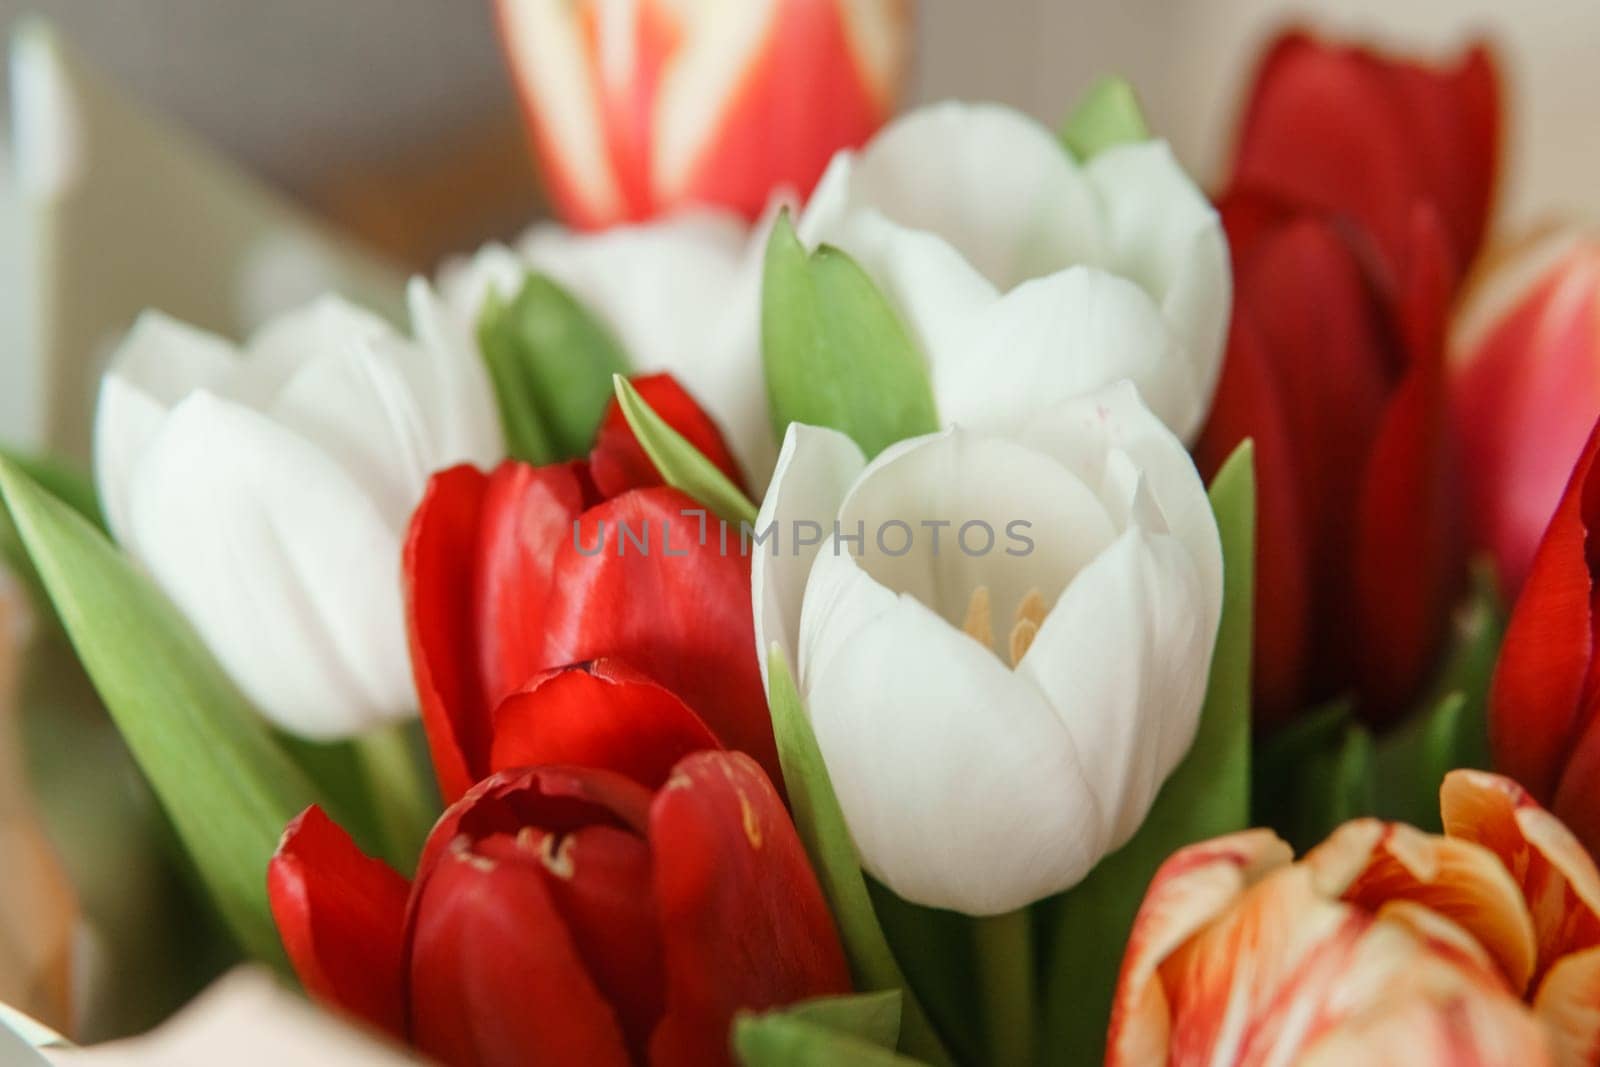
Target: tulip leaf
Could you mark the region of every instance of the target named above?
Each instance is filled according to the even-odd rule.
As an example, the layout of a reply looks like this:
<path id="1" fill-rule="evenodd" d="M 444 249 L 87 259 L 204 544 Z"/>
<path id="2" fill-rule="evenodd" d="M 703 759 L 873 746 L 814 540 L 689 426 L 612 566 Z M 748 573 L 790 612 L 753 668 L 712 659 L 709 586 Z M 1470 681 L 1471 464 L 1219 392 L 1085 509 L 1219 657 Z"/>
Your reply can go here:
<path id="1" fill-rule="evenodd" d="M 655 412 L 626 378 L 619 374 L 613 378 L 615 393 L 621 410 L 639 443 L 667 484 L 684 492 L 730 523 L 754 524 L 758 514 L 757 509 L 734 483 L 710 460 Z"/>
<path id="2" fill-rule="evenodd" d="M 788 798 L 798 834 L 806 848 L 837 924 L 857 988 L 863 991 L 899 991 L 903 996 L 900 1047 L 934 1065 L 952 1062 L 899 965 L 880 926 L 855 849 L 800 697 L 780 646 L 774 645 L 768 655 L 768 685 L 774 733 Z"/>
<path id="3" fill-rule="evenodd" d="M 739 1062 L 746 1067 L 914 1067 L 925 1062 L 898 1053 L 854 1034 L 834 1029 L 792 1012 L 779 1011 L 760 1015 L 743 1015 L 736 1018 L 733 1026 L 732 1043 Z"/>
<path id="4" fill-rule="evenodd" d="M 1059 130 L 1060 141 L 1080 160 L 1087 161 L 1104 150 L 1120 145 L 1148 140 L 1151 136 L 1132 85 L 1120 77 L 1108 77 L 1096 82 Z"/>
<path id="5" fill-rule="evenodd" d="M 989 1045 L 979 983 L 980 955 L 972 916 L 908 902 L 869 876 L 866 882 L 878 920 L 891 949 L 912 990 L 930 1017 L 934 1020 L 947 1049 L 959 1063 L 981 1062 Z"/>
<path id="6" fill-rule="evenodd" d="M 612 375 L 629 371 L 625 353 L 611 331 L 560 285 L 541 273 L 529 273 L 520 291 L 508 303 L 491 288 L 478 324 L 479 347 L 490 372 L 511 456 L 529 463 L 544 464 L 582 456 L 590 449 L 612 394 Z"/>
<path id="7" fill-rule="evenodd" d="M 93 483 L 88 476 L 63 462 L 48 458 L 25 455 L 7 448 L 0 448 L 0 459 L 10 462 L 40 486 L 103 530 L 105 526 Z M 26 549 L 4 509 L 0 509 L 0 562 L 14 574 L 36 585 L 36 577 Z"/>
<path id="8" fill-rule="evenodd" d="M 781 1014 L 839 1033 L 849 1035 L 887 1049 L 895 1049 L 900 1035 L 903 995 L 898 989 L 864 993 L 816 998 L 789 1005 L 782 1010 Z"/>
<path id="9" fill-rule="evenodd" d="M 779 440 L 792 421 L 839 430 L 855 441 L 869 459 L 896 441 L 936 431 L 939 426 L 931 384 L 922 354 L 870 277 L 844 251 L 825 245 L 808 254 L 784 212 L 774 225 L 766 250 L 762 308 L 762 352 L 773 426 Z"/>
<path id="10" fill-rule="evenodd" d="M 1080 885 L 1041 906 L 1041 921 L 1054 924 L 1046 961 L 1040 1062 L 1073 1066 L 1101 1061 L 1115 985 L 1125 945 L 1147 885 L 1162 862 L 1179 847 L 1247 827 L 1250 822 L 1250 697 L 1253 618 L 1255 499 L 1252 445 L 1247 441 L 1239 446 L 1217 474 L 1209 490 L 1219 529 L 1224 559 L 1224 588 L 1222 617 L 1196 739 L 1188 755 L 1162 787 L 1141 829 L 1127 845 L 1102 861 Z"/>
<path id="11" fill-rule="evenodd" d="M 200 875 L 233 932 L 255 957 L 282 965 L 283 956 L 267 905 L 265 869 L 287 821 L 320 796 L 169 601 L 86 519 L 45 490 L 15 464 L 0 459 L 0 490 L 15 526 L 85 668 L 138 763 L 163 804 Z"/>

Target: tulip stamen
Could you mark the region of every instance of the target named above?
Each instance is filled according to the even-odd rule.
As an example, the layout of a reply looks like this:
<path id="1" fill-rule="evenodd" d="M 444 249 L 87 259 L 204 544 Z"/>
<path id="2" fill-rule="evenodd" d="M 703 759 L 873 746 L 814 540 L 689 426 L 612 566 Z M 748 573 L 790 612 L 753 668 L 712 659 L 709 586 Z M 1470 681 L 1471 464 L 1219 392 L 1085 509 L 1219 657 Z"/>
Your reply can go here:
<path id="1" fill-rule="evenodd" d="M 979 585 L 972 593 L 962 627 L 962 631 L 986 647 L 993 647 L 994 640 L 990 591 L 987 586 Z"/>
<path id="2" fill-rule="evenodd" d="M 1037 635 L 1047 612 L 1047 606 L 1040 591 L 1036 588 L 1028 592 L 1017 608 L 1015 621 L 1009 637 L 1009 654 L 1012 667 L 1017 666 L 1028 651 Z"/>

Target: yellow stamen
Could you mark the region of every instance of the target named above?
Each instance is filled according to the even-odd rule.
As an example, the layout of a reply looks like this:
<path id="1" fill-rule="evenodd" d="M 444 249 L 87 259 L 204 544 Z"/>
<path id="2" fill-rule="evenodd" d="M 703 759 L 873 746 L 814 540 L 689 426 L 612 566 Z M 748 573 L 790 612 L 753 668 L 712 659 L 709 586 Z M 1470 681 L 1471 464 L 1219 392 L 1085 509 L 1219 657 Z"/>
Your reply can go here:
<path id="1" fill-rule="evenodd" d="M 988 587 L 980 585 L 973 591 L 962 628 L 964 632 L 986 647 L 992 647 L 994 641 L 990 592 Z"/>
<path id="2" fill-rule="evenodd" d="M 1016 666 L 1026 654 L 1038 633 L 1039 625 L 1030 618 L 1023 617 L 1018 619 L 1009 637 L 1009 653 L 1012 666 Z"/>

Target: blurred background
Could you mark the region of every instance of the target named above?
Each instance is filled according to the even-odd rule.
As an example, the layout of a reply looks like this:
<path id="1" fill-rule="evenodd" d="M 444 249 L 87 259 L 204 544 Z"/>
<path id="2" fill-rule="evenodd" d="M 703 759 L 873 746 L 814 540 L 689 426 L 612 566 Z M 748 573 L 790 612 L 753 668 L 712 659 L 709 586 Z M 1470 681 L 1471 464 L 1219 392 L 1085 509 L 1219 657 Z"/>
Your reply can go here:
<path id="1" fill-rule="evenodd" d="M 19 30 L 10 79 L 0 79 L 0 396 L 0 445 L 86 460 L 95 378 L 108 345 L 146 304 L 236 336 L 265 314 L 333 284 L 381 305 L 406 272 L 430 270 L 443 257 L 519 231 L 541 214 L 540 194 L 486 0 L 0 0 L 0 29 Z M 1296 22 L 1443 57 L 1480 34 L 1495 41 L 1509 84 L 1502 233 L 1550 220 L 1591 222 L 1600 217 L 1600 133 L 1593 114 L 1600 90 L 1600 2 L 1582 0 L 921 0 L 908 104 L 948 97 L 1003 100 L 1054 124 L 1097 77 L 1118 72 L 1136 84 L 1152 124 L 1205 183 L 1215 179 L 1238 97 L 1264 39 Z M 0 573 L 0 841 L 29 795 L 13 785 L 25 773 L 70 882 L 90 888 L 80 904 L 95 928 L 41 944 L 37 982 L 54 982 L 61 954 L 88 959 L 101 984 L 79 994 L 84 1038 L 129 1031 L 156 1019 L 228 958 L 224 948 L 165 961 L 157 945 L 210 942 L 160 817 L 50 620 L 7 620 Z M 7 746 L 5 629 L 40 631 L 20 675 L 24 760 Z M 24 943 L 38 908 L 0 914 L 0 957 Z M 51 999 L 59 990 L 0 990 L 0 1000 Z M 106 973 L 130 958 L 142 961 L 140 973 Z M 46 843 L 33 853 L 44 871 L 53 861 Z M 36 122 L 71 111 L 73 123 Z"/>

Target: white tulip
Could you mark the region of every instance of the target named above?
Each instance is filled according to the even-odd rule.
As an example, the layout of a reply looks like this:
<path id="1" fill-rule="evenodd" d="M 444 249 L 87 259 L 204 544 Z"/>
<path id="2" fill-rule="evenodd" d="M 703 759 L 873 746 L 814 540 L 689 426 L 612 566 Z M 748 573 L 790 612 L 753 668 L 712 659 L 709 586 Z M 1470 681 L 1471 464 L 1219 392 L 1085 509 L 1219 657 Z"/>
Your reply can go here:
<path id="1" fill-rule="evenodd" d="M 1161 785 L 1193 743 L 1220 617 L 1222 566 L 1219 536 L 1203 485 L 1181 442 L 1144 406 L 1132 385 L 1123 382 L 1018 420 L 1010 432 L 953 429 L 895 444 L 868 464 L 853 442 L 835 431 L 792 424 L 755 529 L 777 528 L 778 545 L 753 548 L 753 603 L 760 657 L 775 643 L 791 664 L 833 784 L 866 870 L 909 901 L 981 915 L 1006 912 L 1074 885 L 1137 830 Z M 816 523 L 830 535 L 808 548 L 816 529 L 795 524 Z M 865 534 L 862 546 L 834 538 L 835 527 L 846 536 Z"/>
<path id="2" fill-rule="evenodd" d="M 861 151 L 838 153 L 796 226 L 807 247 L 831 243 L 855 257 L 897 308 L 928 361 L 942 424 L 991 429 L 1056 402 L 1124 379 L 1133 381 L 1151 407 L 1181 438 L 1192 441 L 1206 417 L 1219 373 L 1231 302 L 1231 276 L 1226 242 L 1217 214 L 1161 141 L 1112 147 L 1080 166 L 1050 131 L 1025 115 L 999 106 L 950 103 L 920 109 L 893 122 Z"/>
<path id="3" fill-rule="evenodd" d="M 115 353 L 101 388 L 95 435 L 96 478 L 112 533 L 184 613 L 227 672 L 266 716 L 295 733 L 322 739 L 344 736 L 415 711 L 402 607 L 400 552 L 406 526 L 432 472 L 458 462 L 493 463 L 505 453 L 485 370 L 475 358 L 452 358 L 410 342 L 376 317 L 331 297 L 270 322 L 241 348 L 153 311 L 143 315 Z M 437 317 L 430 294 L 419 282 L 411 293 L 421 331 Z"/>
<path id="4" fill-rule="evenodd" d="M 644 224 L 619 226 L 599 233 L 573 231 L 552 223 L 534 227 L 513 248 L 492 244 L 470 259 L 448 264 L 439 276 L 439 290 L 460 329 L 475 330 L 486 295 L 492 289 L 505 300 L 515 296 L 530 269 L 543 272 L 567 290 L 614 333 L 634 372 L 670 372 L 715 420 L 752 486 L 764 487 L 777 453 L 768 413 L 759 346 L 761 279 L 765 226 L 753 230 L 735 215 L 699 210 Z"/>

